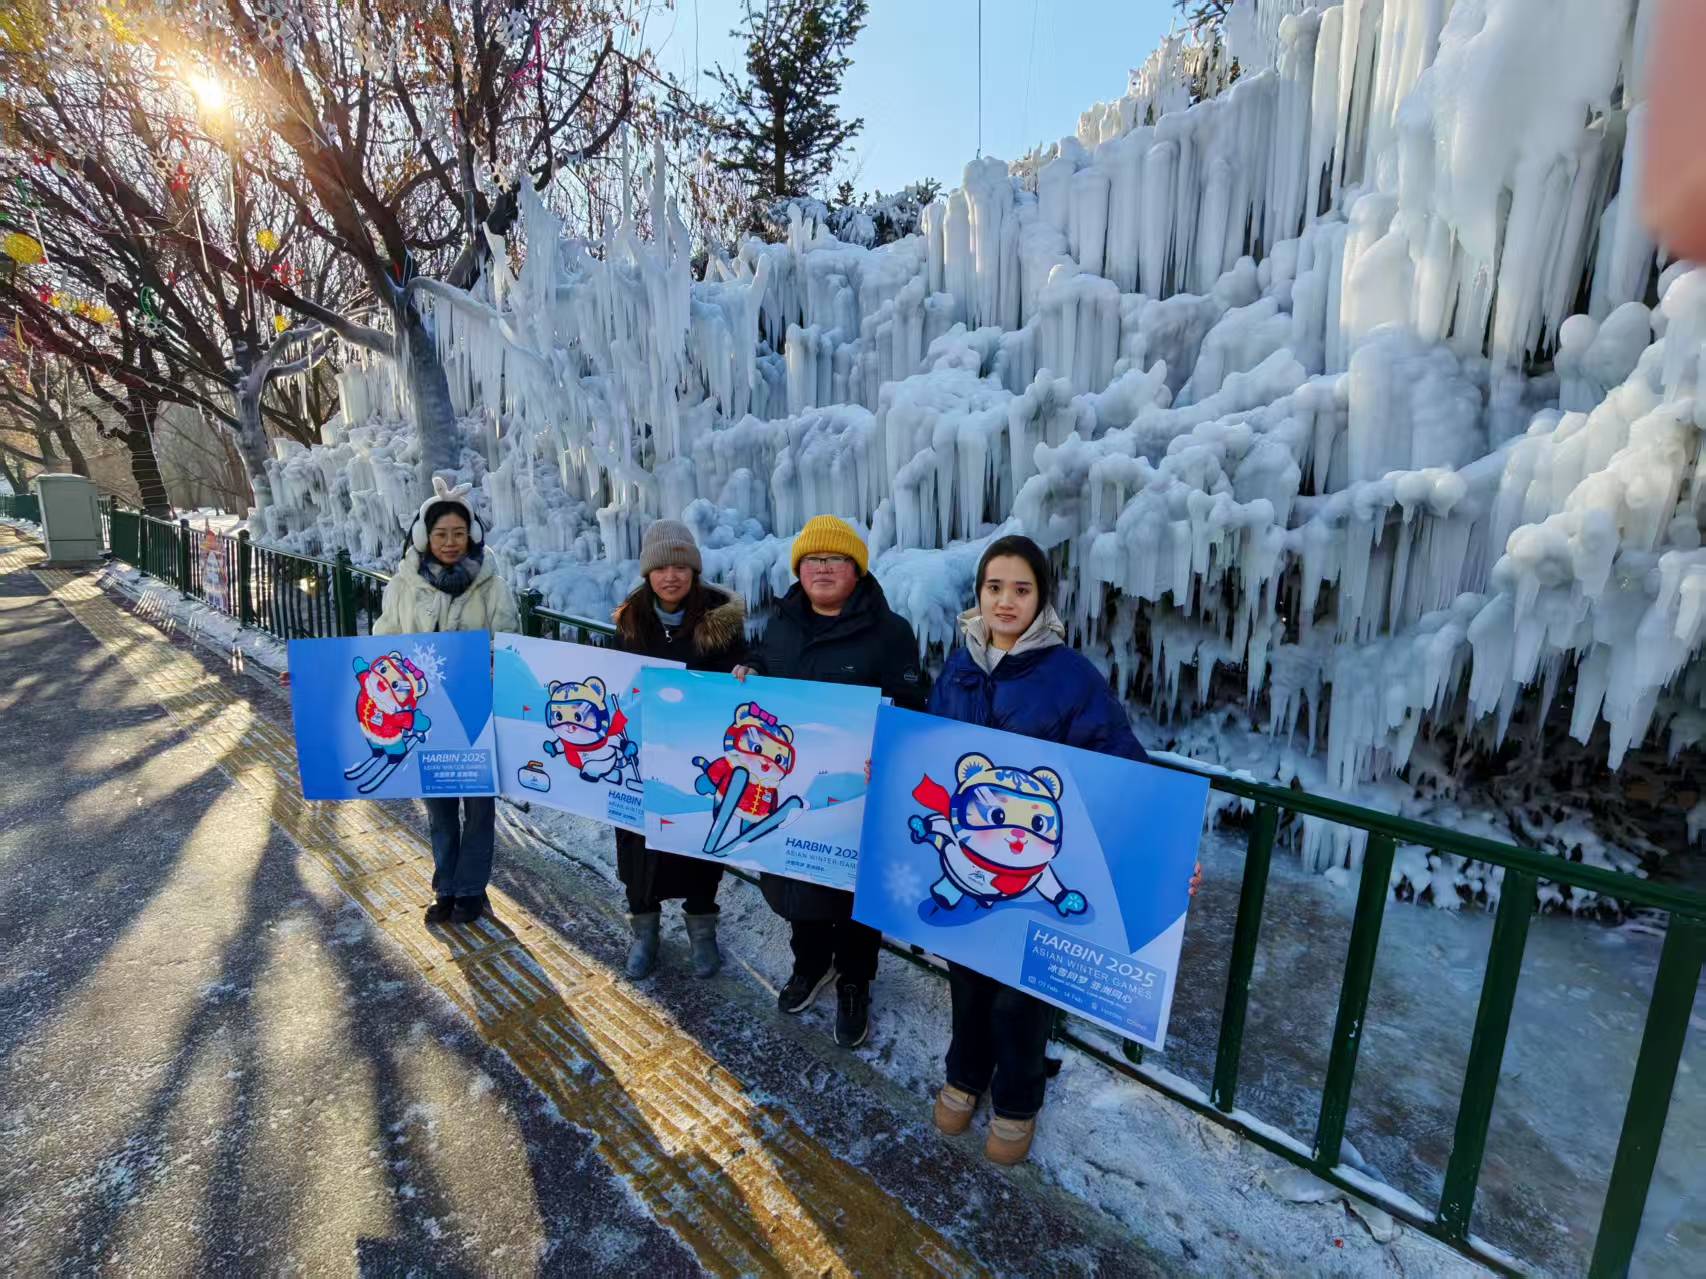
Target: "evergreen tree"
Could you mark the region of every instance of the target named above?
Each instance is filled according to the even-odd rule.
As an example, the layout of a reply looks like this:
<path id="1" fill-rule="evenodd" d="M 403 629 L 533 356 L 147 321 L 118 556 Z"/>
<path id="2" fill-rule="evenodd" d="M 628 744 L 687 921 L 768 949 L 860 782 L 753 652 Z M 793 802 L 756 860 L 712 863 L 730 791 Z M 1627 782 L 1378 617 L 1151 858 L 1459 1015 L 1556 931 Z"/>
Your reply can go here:
<path id="1" fill-rule="evenodd" d="M 839 150 L 861 131 L 863 119 L 843 120 L 834 101 L 851 60 L 847 51 L 866 20 L 867 0 L 746 0 L 742 24 L 730 33 L 747 44 L 744 76 L 718 66 L 712 76 L 722 90 L 720 132 L 728 152 L 718 160 L 723 169 L 743 174 L 760 200 L 805 194 L 829 175 Z"/>

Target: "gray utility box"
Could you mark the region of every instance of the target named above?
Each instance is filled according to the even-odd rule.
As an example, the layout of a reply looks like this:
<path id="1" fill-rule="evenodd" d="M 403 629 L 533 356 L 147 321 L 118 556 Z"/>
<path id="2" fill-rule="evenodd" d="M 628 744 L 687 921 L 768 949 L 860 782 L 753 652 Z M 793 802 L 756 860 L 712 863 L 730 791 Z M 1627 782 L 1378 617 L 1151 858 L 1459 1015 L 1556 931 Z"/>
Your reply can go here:
<path id="1" fill-rule="evenodd" d="M 33 485 L 40 505 L 40 519 L 44 534 L 49 565 L 85 564 L 102 560 L 104 548 L 96 488 L 88 478 L 72 474 L 38 475 Z"/>

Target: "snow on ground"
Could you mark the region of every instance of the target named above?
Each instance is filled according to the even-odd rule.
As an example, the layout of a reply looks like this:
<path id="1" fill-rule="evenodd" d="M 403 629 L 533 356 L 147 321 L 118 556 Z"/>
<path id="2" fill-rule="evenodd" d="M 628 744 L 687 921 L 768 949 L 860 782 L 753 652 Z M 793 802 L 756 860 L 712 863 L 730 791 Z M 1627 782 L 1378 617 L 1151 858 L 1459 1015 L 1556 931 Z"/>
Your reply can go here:
<path id="1" fill-rule="evenodd" d="M 1034 1162 L 1046 1177 L 1158 1247 L 1179 1250 L 1202 1273 L 1247 1273 L 1259 1254 L 1271 1273 L 1452 1273 L 1458 1261 L 1406 1226 L 1383 1249 L 1370 1231 L 1386 1232 L 1378 1213 L 1349 1216 L 1342 1196 L 1219 1126 L 1068 1047 L 1039 1128 Z M 1568 918 L 1542 917 L 1533 926 L 1473 1226 L 1475 1234 L 1544 1273 L 1577 1274 L 1586 1269 L 1661 939 L 1648 926 L 1588 927 Z M 1388 911 L 1348 1129 L 1346 1162 L 1370 1179 L 1370 1195 L 1436 1204 L 1493 918 L 1478 910 L 1449 917 L 1394 903 Z M 1244 1116 L 1308 1143 L 1312 1136 L 1354 896 L 1283 856 L 1276 859 L 1255 978 L 1239 1095 Z M 1224 834 L 1204 840 L 1205 887 L 1192 907 L 1166 1053 L 1148 1055 L 1142 1068 L 1201 1091 L 1210 1080 L 1242 865 L 1241 844 Z M 1706 1144 L 1706 1052 L 1697 1035 L 1684 1061 L 1635 1264 L 1643 1274 L 1686 1276 L 1706 1243 L 1706 1194 L 1692 1156 Z M 945 981 L 887 954 L 877 983 L 872 1038 L 857 1054 L 912 1095 L 924 1123 L 946 1045 L 948 997 Z M 791 961 L 784 928 L 752 885 L 725 878 L 719 936 L 731 971 L 772 991 L 786 979 Z M 615 884 L 613 841 L 606 827 L 538 806 L 525 813 L 505 803 L 501 820 L 524 849 L 548 847 Z M 834 1004 L 827 998 L 806 1016 L 831 1035 Z M 1078 1034 L 1114 1047 L 1101 1032 L 1078 1023 Z M 682 928 L 671 905 L 665 928 Z M 691 980 L 667 971 L 655 980 Z"/>
<path id="2" fill-rule="evenodd" d="M 99 572 L 99 583 L 131 599 L 138 614 L 170 634 L 178 634 L 224 655 L 246 659 L 274 672 L 287 669 L 286 644 L 258 630 L 242 628 L 235 620 L 192 597 L 185 597 L 173 586 L 144 574 L 141 570 L 115 561 L 109 563 Z"/>

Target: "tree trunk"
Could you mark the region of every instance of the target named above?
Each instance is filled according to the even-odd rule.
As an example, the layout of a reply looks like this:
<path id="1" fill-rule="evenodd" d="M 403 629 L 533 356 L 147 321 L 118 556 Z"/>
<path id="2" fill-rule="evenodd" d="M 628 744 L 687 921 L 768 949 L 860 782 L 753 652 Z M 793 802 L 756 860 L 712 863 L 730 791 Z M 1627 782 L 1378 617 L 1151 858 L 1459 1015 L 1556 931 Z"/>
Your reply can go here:
<path id="1" fill-rule="evenodd" d="M 137 484 L 143 510 L 152 515 L 169 516 L 171 508 L 154 450 L 151 428 L 154 411 L 157 407 L 142 399 L 133 392 L 128 396 L 124 414 L 126 425 L 122 438 L 130 454 L 132 474 Z"/>
<path id="2" fill-rule="evenodd" d="M 456 471 L 460 467 L 462 449 L 446 372 L 439 357 L 436 340 L 414 305 L 404 309 L 401 337 L 403 365 L 409 384 L 421 454 L 420 468 L 423 490 L 430 488 L 430 479 L 435 473 Z"/>
<path id="3" fill-rule="evenodd" d="M 238 424 L 234 436 L 234 442 L 249 484 L 256 513 L 266 509 L 273 499 L 265 464 L 272 453 L 262 419 L 261 400 L 265 385 L 251 392 L 247 389 L 249 379 L 245 373 L 235 394 Z"/>
<path id="4" fill-rule="evenodd" d="M 773 105 L 772 132 L 772 198 L 777 199 L 794 193 L 787 190 L 787 174 L 786 121 L 781 105 Z"/>
<path id="5" fill-rule="evenodd" d="M 56 449 L 52 430 L 38 421 L 34 429 L 38 449 L 42 458 L 43 471 L 48 473 L 57 472 L 62 460 Z"/>
<path id="6" fill-rule="evenodd" d="M 24 490 L 21 472 L 14 471 L 4 455 L 0 455 L 0 479 L 3 479 L 12 493 L 21 494 Z"/>
<path id="7" fill-rule="evenodd" d="M 77 442 L 72 429 L 68 424 L 55 428 L 56 436 L 75 474 L 92 479 L 86 456 Z"/>

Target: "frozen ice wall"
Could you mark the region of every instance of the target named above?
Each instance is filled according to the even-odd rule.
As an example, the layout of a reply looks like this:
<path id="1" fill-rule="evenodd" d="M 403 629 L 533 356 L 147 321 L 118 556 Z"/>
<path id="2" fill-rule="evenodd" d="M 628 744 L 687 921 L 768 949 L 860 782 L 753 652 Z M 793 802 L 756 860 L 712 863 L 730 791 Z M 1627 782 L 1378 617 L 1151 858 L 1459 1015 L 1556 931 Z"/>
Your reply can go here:
<path id="1" fill-rule="evenodd" d="M 537 198 L 523 201 L 520 274 L 425 295 L 499 553 L 554 606 L 602 613 L 632 584 L 642 529 L 659 515 L 686 518 L 704 541 L 708 571 L 761 605 L 788 584 L 787 543 L 809 515 L 829 510 L 868 529 L 880 579 L 931 650 L 950 646 L 978 550 L 997 528 L 1024 529 L 1057 555 L 1073 635 L 1137 706 L 1174 725 L 1229 709 L 1274 735 L 1264 774 L 1349 794 L 1402 772 L 1442 733 L 1468 753 L 1495 751 L 1515 719 L 1567 702 L 1570 731 L 1616 768 L 1641 743 L 1682 751 L 1706 732 L 1706 561 L 1696 388 L 1706 341 L 1706 275 L 1672 263 L 1641 227 L 1631 196 L 1641 162 L 1641 50 L 1652 5 L 1641 0 L 1239 0 L 1220 47 L 1173 36 L 1134 73 L 1126 95 L 1085 111 L 1077 132 L 1009 166 L 984 158 L 921 216 L 919 233 L 874 249 L 841 241 L 797 209 L 784 243 L 747 242 L 691 279 L 686 233 L 672 211 L 649 242 L 623 222 L 595 246 L 575 241 Z M 267 531 L 276 540 L 382 560 L 396 550 L 418 486 L 396 377 L 369 363 L 345 372 L 345 421 L 323 447 L 279 458 Z M 1312 830 L 1307 853 L 1321 866 L 1354 863 L 1360 848 Z M 653 208 L 671 207 L 656 171 Z"/>

